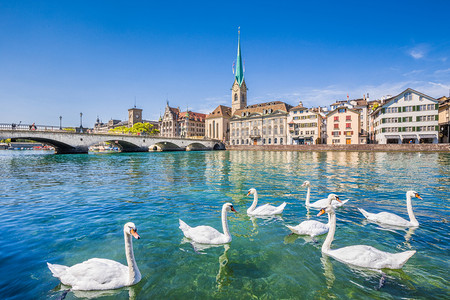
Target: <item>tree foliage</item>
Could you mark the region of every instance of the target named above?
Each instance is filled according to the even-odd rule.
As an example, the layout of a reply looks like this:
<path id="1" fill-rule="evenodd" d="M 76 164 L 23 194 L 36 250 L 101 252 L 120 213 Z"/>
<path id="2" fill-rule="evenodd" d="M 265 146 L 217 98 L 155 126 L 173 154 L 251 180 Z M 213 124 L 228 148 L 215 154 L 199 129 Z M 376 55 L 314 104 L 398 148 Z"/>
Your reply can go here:
<path id="1" fill-rule="evenodd" d="M 132 127 L 124 126 L 119 126 L 115 128 L 109 130 L 109 132 L 116 133 L 123 133 L 140 135 L 141 134 L 146 134 L 153 135 L 159 133 L 159 130 L 155 128 L 153 124 L 148 123 L 144 123 L 138 122 L 139 123 L 135 123 Z"/>

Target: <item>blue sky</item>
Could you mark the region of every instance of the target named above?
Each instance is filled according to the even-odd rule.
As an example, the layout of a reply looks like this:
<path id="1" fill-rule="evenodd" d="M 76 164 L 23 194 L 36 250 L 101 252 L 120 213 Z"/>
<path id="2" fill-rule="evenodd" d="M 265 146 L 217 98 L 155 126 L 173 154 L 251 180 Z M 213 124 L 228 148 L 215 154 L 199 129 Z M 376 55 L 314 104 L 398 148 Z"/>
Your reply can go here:
<path id="1" fill-rule="evenodd" d="M 233 82 L 232 65 L 236 57 L 237 39 L 237 27 L 241 27 L 242 54 L 245 62 L 245 78 L 248 88 L 248 104 L 278 100 L 295 105 L 301 100 L 308 107 L 329 105 L 335 100 L 360 97 L 368 92 L 371 99 L 397 94 L 409 87 L 434 97 L 448 96 L 450 87 L 450 26 L 448 20 L 450 1 L 222 1 L 0 1 L 0 123 L 33 123 L 59 126 L 59 116 L 63 116 L 63 126 L 79 126 L 79 113 L 83 112 L 83 125 L 92 127 L 97 116 L 105 122 L 111 119 L 127 119 L 127 111 L 136 101 L 137 107 L 142 108 L 144 119 L 157 120 L 168 99 L 171 106 L 207 113 L 220 104 L 231 105 L 230 89 Z"/>

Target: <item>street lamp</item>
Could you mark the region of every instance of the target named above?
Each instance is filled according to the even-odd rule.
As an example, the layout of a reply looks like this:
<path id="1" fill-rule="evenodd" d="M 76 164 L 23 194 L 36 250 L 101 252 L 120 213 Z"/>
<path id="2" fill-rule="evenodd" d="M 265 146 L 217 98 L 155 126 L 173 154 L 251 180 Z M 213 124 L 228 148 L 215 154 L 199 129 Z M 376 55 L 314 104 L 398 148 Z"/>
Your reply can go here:
<path id="1" fill-rule="evenodd" d="M 80 112 L 80 130 L 82 127 L 82 118 L 83 114 L 84 113 Z"/>
<path id="2" fill-rule="evenodd" d="M 58 129 L 62 130 L 62 116 L 59 116 L 60 122 L 60 128 Z"/>

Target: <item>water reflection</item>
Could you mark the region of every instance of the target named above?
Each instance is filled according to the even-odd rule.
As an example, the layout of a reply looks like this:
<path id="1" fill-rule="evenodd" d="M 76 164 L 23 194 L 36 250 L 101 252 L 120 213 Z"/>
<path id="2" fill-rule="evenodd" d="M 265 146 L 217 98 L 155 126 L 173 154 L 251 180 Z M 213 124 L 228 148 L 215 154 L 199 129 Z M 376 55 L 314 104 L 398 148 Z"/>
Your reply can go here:
<path id="1" fill-rule="evenodd" d="M 76 297 L 74 298 L 87 299 L 95 299 L 103 297 L 112 297 L 116 298 L 125 294 L 128 293 L 128 300 L 135 300 L 137 295 L 137 290 L 136 286 L 123 287 L 123 288 L 112 290 L 87 291 L 71 290 L 70 286 L 66 286 L 60 283 L 56 288 L 51 291 L 54 292 L 58 292 L 59 298 L 57 299 L 65 299 L 69 293 Z"/>

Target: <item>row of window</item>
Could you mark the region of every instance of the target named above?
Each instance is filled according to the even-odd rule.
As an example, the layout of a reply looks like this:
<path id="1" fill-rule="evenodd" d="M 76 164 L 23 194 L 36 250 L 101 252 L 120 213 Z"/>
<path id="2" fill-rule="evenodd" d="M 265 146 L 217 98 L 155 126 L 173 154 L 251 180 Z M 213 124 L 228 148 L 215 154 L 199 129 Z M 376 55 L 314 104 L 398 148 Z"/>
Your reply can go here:
<path id="1" fill-rule="evenodd" d="M 332 134 L 332 136 L 337 137 L 335 136 L 340 136 L 341 134 L 347 136 L 353 136 L 354 132 L 352 131 L 346 131 L 342 132 L 340 131 L 333 131 Z"/>
<path id="2" fill-rule="evenodd" d="M 381 130 L 377 130 L 377 133 L 381 133 L 400 132 L 413 132 L 432 131 L 438 131 L 438 126 L 435 126 L 431 125 L 429 126 L 419 126 L 399 127 L 391 127 L 381 128 Z"/>
<path id="3" fill-rule="evenodd" d="M 304 131 L 306 132 L 300 131 L 296 131 L 295 130 L 294 135 L 298 135 L 303 136 L 303 133 L 305 133 L 305 135 L 314 135 L 315 133 L 315 131 L 313 130 L 309 131 Z"/>
<path id="4" fill-rule="evenodd" d="M 347 129 L 351 128 L 351 123 L 346 123 L 345 129 L 346 128 Z M 339 124 L 334 124 L 334 129 L 339 129 Z"/>
<path id="5" fill-rule="evenodd" d="M 317 115 L 309 115 L 305 116 L 295 116 L 294 115 L 293 120 L 297 120 L 312 119 L 317 119 Z"/>
<path id="6" fill-rule="evenodd" d="M 251 144 L 252 140 L 248 139 L 240 139 L 242 140 L 237 139 L 231 141 L 232 145 L 247 145 Z M 283 145 L 283 138 L 273 138 L 273 144 L 276 144 Z M 270 138 L 266 139 L 265 137 L 262 141 L 263 146 L 266 142 L 267 140 L 267 144 L 272 144 L 272 138 Z"/>
<path id="7" fill-rule="evenodd" d="M 339 116 L 334 116 L 334 122 L 339 122 Z M 346 121 L 351 121 L 351 115 L 347 115 L 346 117 Z"/>
<path id="8" fill-rule="evenodd" d="M 406 106 L 398 107 L 390 107 L 384 108 L 382 109 L 382 113 L 395 113 L 406 112 L 421 111 L 425 111 L 438 110 L 438 104 L 425 104 L 423 105 Z"/>
<path id="9" fill-rule="evenodd" d="M 295 129 L 299 128 L 312 127 L 318 127 L 318 124 L 316 123 L 297 123 L 293 124 L 289 124 L 289 126 L 294 128 Z"/>
<path id="10" fill-rule="evenodd" d="M 253 129 L 249 131 L 249 129 L 247 128 L 242 128 L 241 130 L 239 129 L 232 129 L 231 132 L 231 136 L 239 136 L 239 133 L 244 136 L 248 136 L 250 131 L 251 136 L 252 135 L 258 135 L 260 134 L 260 130 L 258 129 Z M 278 134 L 283 134 L 284 132 L 284 127 L 282 126 L 279 127 L 279 131 L 277 126 L 274 126 L 273 130 L 273 134 L 277 135 Z M 267 131 L 268 135 L 272 134 L 272 127 L 268 127 L 268 129 L 266 132 L 266 127 L 263 127 L 262 130 L 262 134 L 265 135 Z"/>

